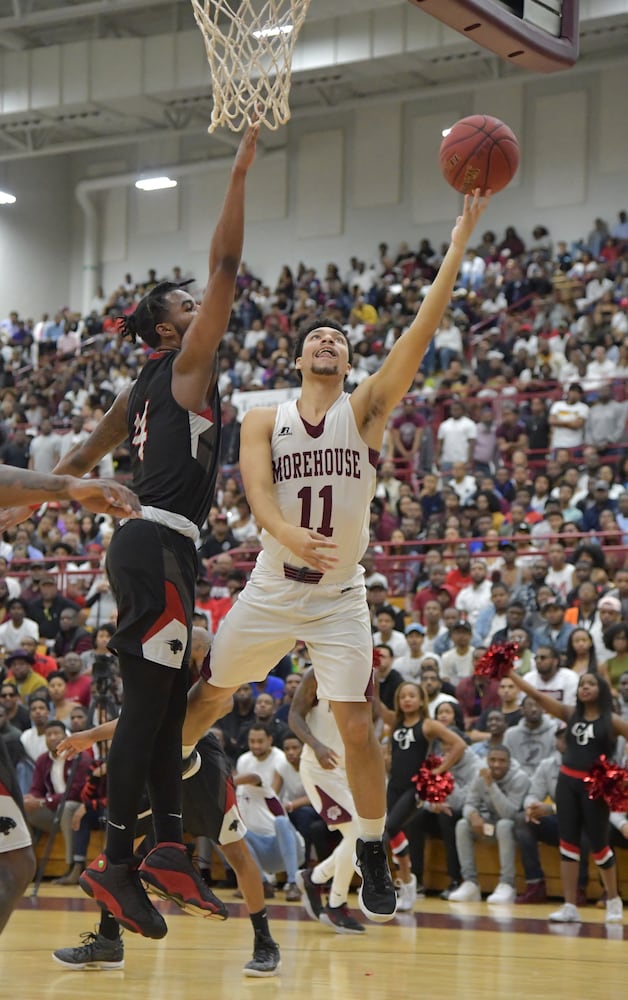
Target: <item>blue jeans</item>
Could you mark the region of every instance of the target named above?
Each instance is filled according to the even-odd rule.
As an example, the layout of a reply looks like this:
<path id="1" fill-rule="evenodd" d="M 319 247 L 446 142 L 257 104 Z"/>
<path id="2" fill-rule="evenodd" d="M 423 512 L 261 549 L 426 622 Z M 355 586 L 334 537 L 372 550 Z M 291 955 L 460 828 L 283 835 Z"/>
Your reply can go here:
<path id="1" fill-rule="evenodd" d="M 300 863 L 299 856 L 302 850 L 296 831 L 287 816 L 277 816 L 275 820 L 275 835 L 263 835 L 255 833 L 249 829 L 246 834 L 245 839 L 261 872 L 275 873 L 285 871 L 288 882 L 295 882 L 296 873 Z"/>

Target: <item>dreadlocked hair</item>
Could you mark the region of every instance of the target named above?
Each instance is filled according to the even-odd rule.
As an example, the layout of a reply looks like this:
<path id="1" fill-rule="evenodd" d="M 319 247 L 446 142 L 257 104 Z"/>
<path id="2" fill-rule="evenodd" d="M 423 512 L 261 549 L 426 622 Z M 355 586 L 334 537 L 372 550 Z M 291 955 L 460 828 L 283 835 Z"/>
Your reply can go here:
<path id="1" fill-rule="evenodd" d="M 155 285 L 140 301 L 132 315 L 120 318 L 117 322 L 118 329 L 122 336 L 134 343 L 139 336 L 150 348 L 157 349 L 160 344 L 160 338 L 156 330 L 157 325 L 167 320 L 170 304 L 168 300 L 171 293 L 189 282 L 179 283 L 168 281 L 162 281 Z"/>

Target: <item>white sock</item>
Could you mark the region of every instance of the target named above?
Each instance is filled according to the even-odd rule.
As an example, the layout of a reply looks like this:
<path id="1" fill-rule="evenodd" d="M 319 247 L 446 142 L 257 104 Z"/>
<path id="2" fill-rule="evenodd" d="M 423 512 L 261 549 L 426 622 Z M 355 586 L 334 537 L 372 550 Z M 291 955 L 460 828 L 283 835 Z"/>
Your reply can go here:
<path id="1" fill-rule="evenodd" d="M 368 819 L 361 817 L 357 817 L 358 835 L 364 842 L 371 842 L 382 841 L 385 827 L 385 815 L 377 819 Z"/>

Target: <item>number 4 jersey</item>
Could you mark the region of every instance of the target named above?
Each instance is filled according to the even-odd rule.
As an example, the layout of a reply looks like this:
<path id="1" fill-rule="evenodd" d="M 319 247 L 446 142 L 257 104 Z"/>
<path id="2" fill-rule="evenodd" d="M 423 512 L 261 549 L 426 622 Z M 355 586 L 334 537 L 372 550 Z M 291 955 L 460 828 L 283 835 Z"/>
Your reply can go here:
<path id="1" fill-rule="evenodd" d="M 312 529 L 333 541 L 337 546 L 338 565 L 332 573 L 325 574 L 325 580 L 349 578 L 353 575 L 369 541 L 370 503 L 375 491 L 378 454 L 365 443 L 359 433 L 348 393 L 342 393 L 329 409 L 318 426 L 309 425 L 299 414 L 296 399 L 278 405 L 271 442 L 273 479 L 280 508 L 286 520 L 295 525 Z M 259 562 L 277 568 L 282 563 L 298 566 L 302 561 L 264 530 L 262 536 L 264 552 Z"/>

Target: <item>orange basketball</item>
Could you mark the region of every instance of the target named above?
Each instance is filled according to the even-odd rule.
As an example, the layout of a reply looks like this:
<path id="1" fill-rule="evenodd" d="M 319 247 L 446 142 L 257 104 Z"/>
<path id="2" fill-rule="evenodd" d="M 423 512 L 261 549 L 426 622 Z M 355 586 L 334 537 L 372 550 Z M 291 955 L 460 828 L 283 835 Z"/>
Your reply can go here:
<path id="1" fill-rule="evenodd" d="M 518 140 L 510 128 L 500 120 L 486 115 L 472 115 L 456 122 L 441 143 L 439 157 L 441 170 L 446 181 L 455 189 L 465 195 L 478 187 L 483 192 L 489 189 L 495 193 L 506 187 L 513 177 L 519 165 L 520 151 Z"/>

